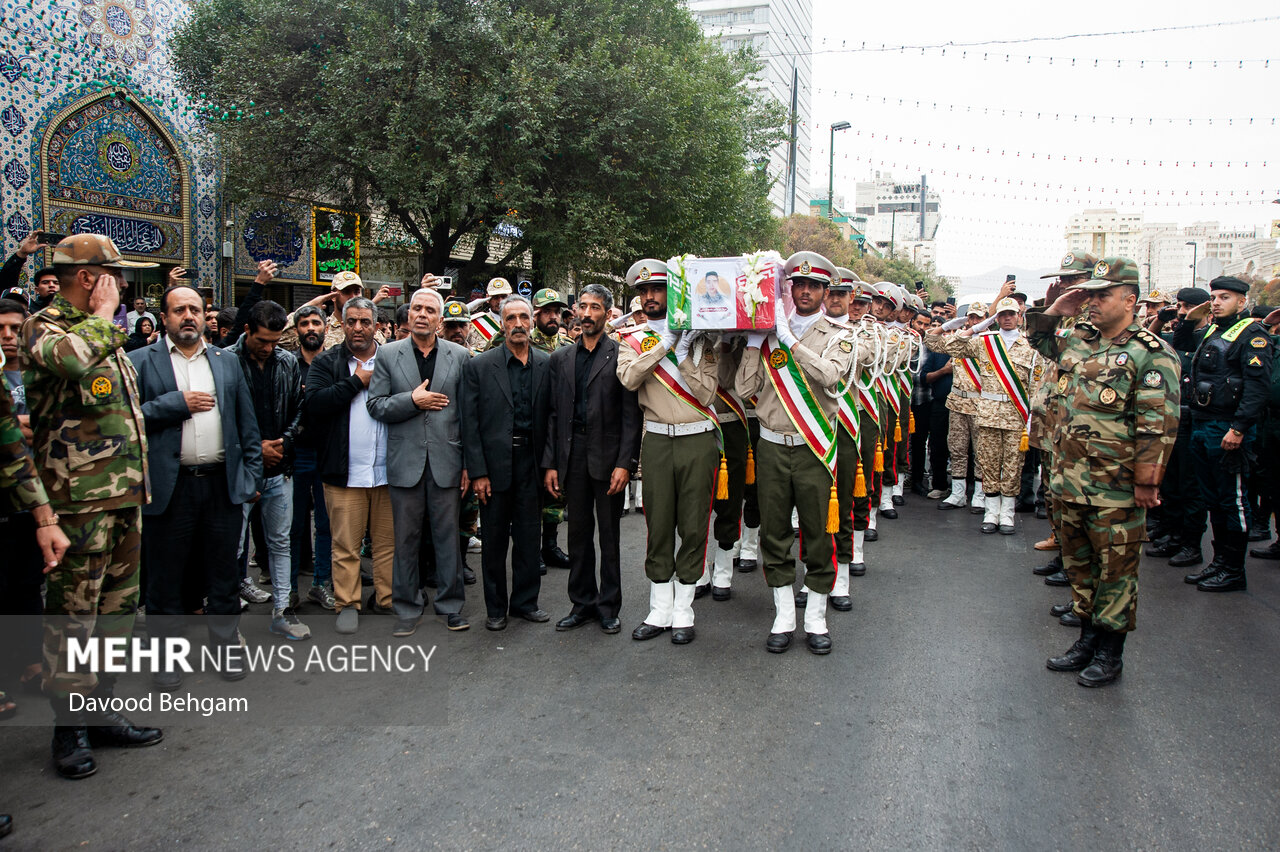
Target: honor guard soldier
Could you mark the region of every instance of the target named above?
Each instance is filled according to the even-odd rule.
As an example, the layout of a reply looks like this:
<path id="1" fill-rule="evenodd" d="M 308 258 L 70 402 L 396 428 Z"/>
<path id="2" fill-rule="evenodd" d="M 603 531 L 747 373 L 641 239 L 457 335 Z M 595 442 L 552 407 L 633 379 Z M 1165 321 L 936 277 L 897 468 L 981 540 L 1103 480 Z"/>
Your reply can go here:
<path id="1" fill-rule="evenodd" d="M 716 544 L 711 570 L 704 572 L 696 594 L 700 597 L 709 586 L 714 601 L 730 600 L 732 578 L 743 542 L 744 532 L 742 527 L 744 498 L 747 482 L 749 456 L 754 467 L 753 445 L 747 408 L 734 389 L 736 372 L 744 352 L 741 336 L 722 341 L 720 348 L 718 382 L 713 405 L 720 427 L 728 480 L 724 499 L 714 500 L 713 536 Z M 751 477 L 754 483 L 754 470 Z"/>
<path id="2" fill-rule="evenodd" d="M 132 634 L 138 601 L 142 506 L 149 501 L 146 434 L 135 369 L 121 347 L 128 336 L 112 322 L 120 301 L 119 268 L 157 266 L 124 260 L 115 244 L 106 236 L 82 234 L 63 239 L 52 251 L 61 289 L 48 307 L 26 320 L 22 328 L 25 386 L 33 433 L 32 452 L 57 522 L 71 542 L 63 562 L 46 574 L 43 690 L 53 705 L 56 721 L 51 753 L 59 775 L 80 779 L 97 771 L 91 746 L 152 746 L 163 739 L 159 729 L 139 728 L 112 710 L 72 711 L 70 694 L 93 695 L 103 707 L 113 695 L 114 677 L 69 669 L 67 639 L 96 637 L 126 639 Z"/>
<path id="3" fill-rule="evenodd" d="M 1027 313 L 1031 342 L 1040 353 L 1060 365 L 1055 391 L 1059 400 L 1053 438 L 1053 481 L 1059 501 L 1061 553 L 1072 588 L 1074 613 L 1081 619 L 1081 635 L 1066 653 L 1046 661 L 1050 670 L 1079 672 L 1078 681 L 1083 686 L 1104 686 L 1121 676 L 1124 639 L 1135 627 L 1139 557 L 1145 533 L 1145 511 L 1157 504 L 1159 486 L 1176 437 L 1178 414 L 1178 361 L 1169 346 L 1137 323 L 1134 313 L 1138 292 L 1138 270 L 1131 259 L 1112 257 L 1097 263 L 1091 281 L 1073 285 L 1047 308 Z M 1076 316 L 1087 303 L 1089 319 L 1068 330 L 1060 328 L 1064 319 Z M 1056 284 L 1047 298 L 1058 295 Z"/>
<path id="4" fill-rule="evenodd" d="M 954 331 L 960 327 L 971 327 L 985 318 L 986 311 L 980 304 L 974 303 L 969 306 L 965 317 L 952 320 L 943 326 L 932 328 L 925 334 L 925 345 L 931 351 L 952 355 L 953 383 L 946 401 L 949 416 L 947 441 L 952 477 L 950 495 L 939 501 L 938 510 L 951 510 L 965 507 L 967 498 L 966 494 L 968 471 L 977 437 L 976 414 L 982 386 L 979 364 L 976 359 L 953 355 L 948 345 L 955 342 Z M 975 486 L 975 503 L 982 505 L 982 483 L 979 473 Z"/>
<path id="5" fill-rule="evenodd" d="M 499 309 L 502 300 L 513 293 L 510 283 L 503 276 L 490 279 L 486 289 L 486 297 L 472 302 L 467 305 L 472 314 L 472 328 L 469 334 L 468 343 L 473 352 L 481 352 L 488 348 L 491 341 L 501 333 L 502 324 Z"/>
<path id="6" fill-rule="evenodd" d="M 634 263 L 627 273 L 628 285 L 638 289 L 647 323 L 622 332 L 616 371 L 624 388 L 637 392 L 644 420 L 640 459 L 643 470 L 642 490 L 647 530 L 645 569 L 651 584 L 651 611 L 631 635 L 637 640 L 648 640 L 672 629 L 673 644 L 687 644 L 695 638 L 693 604 L 697 582 L 704 571 L 708 527 L 720 455 L 717 418 L 711 406 L 718 382 L 718 359 L 713 347 L 707 347 L 698 360 L 690 355 L 695 335 L 669 329 L 667 318 L 667 265 L 660 260 L 646 259 Z M 680 536 L 679 552 L 675 550 L 675 532 Z"/>
<path id="7" fill-rule="evenodd" d="M 864 542 L 869 540 L 881 474 L 876 469 L 876 455 L 881 436 L 881 409 L 875 395 L 874 376 L 877 355 L 884 343 L 883 330 L 870 312 L 875 291 L 871 285 L 864 282 L 858 284 L 849 304 L 848 321 L 856 337 L 857 371 L 850 370 L 856 378 L 858 438 L 858 461 L 856 473 L 861 475 L 863 483 L 860 487 L 855 474 L 851 516 L 852 532 L 851 546 L 845 534 L 846 520 L 841 508 L 841 530 L 837 537 L 837 560 L 844 561 L 847 555 L 850 561 L 849 572 L 851 576 L 862 576 L 866 573 Z M 864 359 L 863 341 L 871 347 L 871 359 Z"/>
<path id="8" fill-rule="evenodd" d="M 978 427 L 977 456 L 986 493 L 982 532 L 1012 535 L 1015 531 L 1014 520 L 1015 506 L 1021 483 L 1021 474 L 1030 410 L 1029 385 L 1037 354 L 1019 329 L 1019 305 L 1013 298 L 1005 297 L 996 304 L 994 310 L 997 329 L 986 331 L 981 324 L 958 332 L 953 357 L 973 358 L 979 362 L 983 388 L 978 401 L 977 423 Z"/>
<path id="9" fill-rule="evenodd" d="M 834 534 L 839 527 L 836 477 L 837 387 L 849 373 L 854 346 L 842 327 L 826 318 L 821 309 L 835 266 L 816 252 L 798 252 L 786 260 L 783 271 L 789 283 L 795 313 L 788 316 L 782 298 L 783 283 L 778 283 L 777 326 L 775 332 L 747 332 L 747 346 L 736 379 L 736 389 L 741 398 L 756 397 L 761 439 L 756 452 L 757 488 L 761 519 L 760 545 L 766 580 L 773 592 L 776 613 L 765 648 L 779 654 L 789 648 L 796 625 L 795 602 L 792 586 L 797 575 L 790 552 L 793 536 L 791 513 L 797 511 L 800 529 L 800 559 L 807 568 L 803 583 L 809 591 L 804 623 L 809 649 L 816 654 L 828 654 L 832 646 L 825 618 L 826 602 L 836 580 L 833 560 Z"/>
<path id="10" fill-rule="evenodd" d="M 1244 591 L 1247 587 L 1245 567 L 1250 509 L 1246 486 L 1256 430 L 1269 400 L 1274 351 L 1264 325 L 1246 313 L 1249 285 L 1240 279 L 1227 276 L 1210 281 L 1211 299 L 1208 306 L 1213 318 L 1193 356 L 1190 381 L 1192 422 L 1191 453 L 1208 510 L 1214 549 L 1213 559 L 1205 569 L 1184 579 L 1206 592 Z M 1190 312 L 1184 326 L 1192 326 L 1206 308 L 1202 306 Z"/>

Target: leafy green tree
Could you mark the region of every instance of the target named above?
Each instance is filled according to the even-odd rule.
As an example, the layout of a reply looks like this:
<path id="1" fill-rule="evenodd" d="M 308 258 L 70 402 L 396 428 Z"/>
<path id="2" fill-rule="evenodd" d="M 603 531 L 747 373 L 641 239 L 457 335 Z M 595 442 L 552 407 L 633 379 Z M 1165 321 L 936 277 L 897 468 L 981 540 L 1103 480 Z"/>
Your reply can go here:
<path id="1" fill-rule="evenodd" d="M 801 214 L 794 214 L 780 222 L 775 246 L 784 257 L 799 251 L 814 251 L 831 260 L 833 264 L 851 269 L 863 280 L 869 282 L 889 281 L 905 286 L 911 293 L 916 291 L 915 282 L 922 280 L 932 300 L 952 295 L 952 285 L 937 274 L 932 265 L 920 267 L 908 259 L 900 258 L 889 260 L 872 255 L 862 255 L 855 243 L 844 238 L 838 226 L 824 217 Z"/>
<path id="2" fill-rule="evenodd" d="M 746 85 L 759 66 L 748 54 L 724 54 L 706 40 L 678 0 L 365 0 L 336 3 L 318 0 L 208 0 L 197 5 L 174 41 L 175 64 L 183 84 L 208 102 L 207 117 L 225 158 L 227 191 L 233 200 L 269 195 L 308 196 L 375 212 L 404 243 L 420 247 L 427 270 L 441 272 L 458 241 L 476 241 L 475 259 L 463 271 L 464 278 L 482 272 L 495 231 L 509 238 L 500 268 L 531 252 L 547 274 L 582 268 L 617 275 L 640 256 L 733 254 L 752 249 L 771 232 L 766 179 L 746 165 L 781 140 L 782 108 L 763 101 Z"/>

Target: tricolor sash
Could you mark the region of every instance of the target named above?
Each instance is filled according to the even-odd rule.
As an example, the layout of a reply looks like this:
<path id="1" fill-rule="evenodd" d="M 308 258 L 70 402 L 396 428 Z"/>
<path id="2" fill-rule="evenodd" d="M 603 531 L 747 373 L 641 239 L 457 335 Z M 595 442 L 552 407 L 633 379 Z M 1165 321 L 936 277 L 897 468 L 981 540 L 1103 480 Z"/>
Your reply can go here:
<path id="1" fill-rule="evenodd" d="M 699 402 L 678 368 L 678 363 L 673 352 L 669 351 L 655 366 L 653 373 L 666 388 L 677 398 L 692 408 L 704 417 L 716 424 L 719 438 L 719 423 L 715 411 Z M 623 337 L 637 354 L 645 354 L 661 342 L 659 336 L 648 328 L 642 328 Z"/>
<path id="2" fill-rule="evenodd" d="M 721 386 L 717 386 L 716 396 L 739 418 L 744 427 L 748 425 L 746 412 L 744 406 L 732 392 L 726 389 Z"/>
<path id="3" fill-rule="evenodd" d="M 845 430 L 856 442 L 859 431 L 858 402 L 855 390 L 843 382 L 838 386 L 839 394 L 837 399 L 838 405 L 838 419 Z"/>
<path id="4" fill-rule="evenodd" d="M 988 358 L 999 381 L 1019 412 L 1024 422 L 1030 418 L 1029 396 L 1021 380 L 1016 373 L 1003 339 L 997 331 L 981 335 Z"/>
<path id="5" fill-rule="evenodd" d="M 974 359 L 968 358 L 955 358 L 954 360 L 958 361 L 965 374 L 973 384 L 977 392 L 982 392 L 982 382 L 978 365 Z"/>
<path id="6" fill-rule="evenodd" d="M 880 430 L 880 413 L 879 406 L 874 385 L 863 388 L 860 384 L 857 389 L 859 410 L 868 416 L 876 430 Z"/>
<path id="7" fill-rule="evenodd" d="M 875 380 L 876 389 L 879 395 L 882 400 L 887 400 L 896 417 L 900 412 L 900 400 L 898 395 L 895 390 L 891 387 L 889 382 L 882 376 Z"/>
<path id="8" fill-rule="evenodd" d="M 496 334 L 501 330 L 498 322 L 489 313 L 482 313 L 471 319 L 472 325 L 486 341 L 491 341 Z"/>
<path id="9" fill-rule="evenodd" d="M 828 469 L 834 478 L 836 462 L 836 426 L 830 422 L 818 403 L 801 368 L 788 348 L 772 335 L 761 345 L 761 356 L 771 383 L 792 422 L 811 450 Z"/>

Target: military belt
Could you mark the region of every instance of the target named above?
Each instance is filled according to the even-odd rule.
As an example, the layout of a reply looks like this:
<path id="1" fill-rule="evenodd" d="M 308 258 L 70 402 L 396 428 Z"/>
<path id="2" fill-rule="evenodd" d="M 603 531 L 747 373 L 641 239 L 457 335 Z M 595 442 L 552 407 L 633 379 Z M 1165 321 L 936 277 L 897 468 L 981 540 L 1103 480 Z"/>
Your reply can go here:
<path id="1" fill-rule="evenodd" d="M 982 391 L 980 395 L 982 399 L 1000 402 L 1006 402 L 1010 401 L 1010 397 L 1006 394 L 986 391 Z"/>
<path id="2" fill-rule="evenodd" d="M 760 438 L 771 443 L 789 447 L 802 446 L 806 446 L 806 442 L 801 434 L 786 434 L 775 432 L 762 425 L 760 427 Z"/>
<path id="3" fill-rule="evenodd" d="M 656 421 L 646 420 L 644 426 L 647 432 L 674 437 L 705 433 L 717 428 L 717 424 L 709 420 L 703 420 L 689 423 L 669 424 Z"/>
<path id="4" fill-rule="evenodd" d="M 978 392 L 959 390 L 952 389 L 951 394 L 963 398 L 979 398 L 983 395 Z"/>

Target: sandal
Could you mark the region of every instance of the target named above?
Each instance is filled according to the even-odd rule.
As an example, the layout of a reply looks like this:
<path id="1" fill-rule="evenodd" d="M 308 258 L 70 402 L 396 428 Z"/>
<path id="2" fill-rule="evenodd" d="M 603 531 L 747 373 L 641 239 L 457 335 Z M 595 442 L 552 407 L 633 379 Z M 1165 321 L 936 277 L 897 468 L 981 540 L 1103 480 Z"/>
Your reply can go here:
<path id="1" fill-rule="evenodd" d="M 16 714 L 18 707 L 13 701 L 9 699 L 7 695 L 4 691 L 0 690 L 0 719 L 6 719 L 10 718 Z"/>

